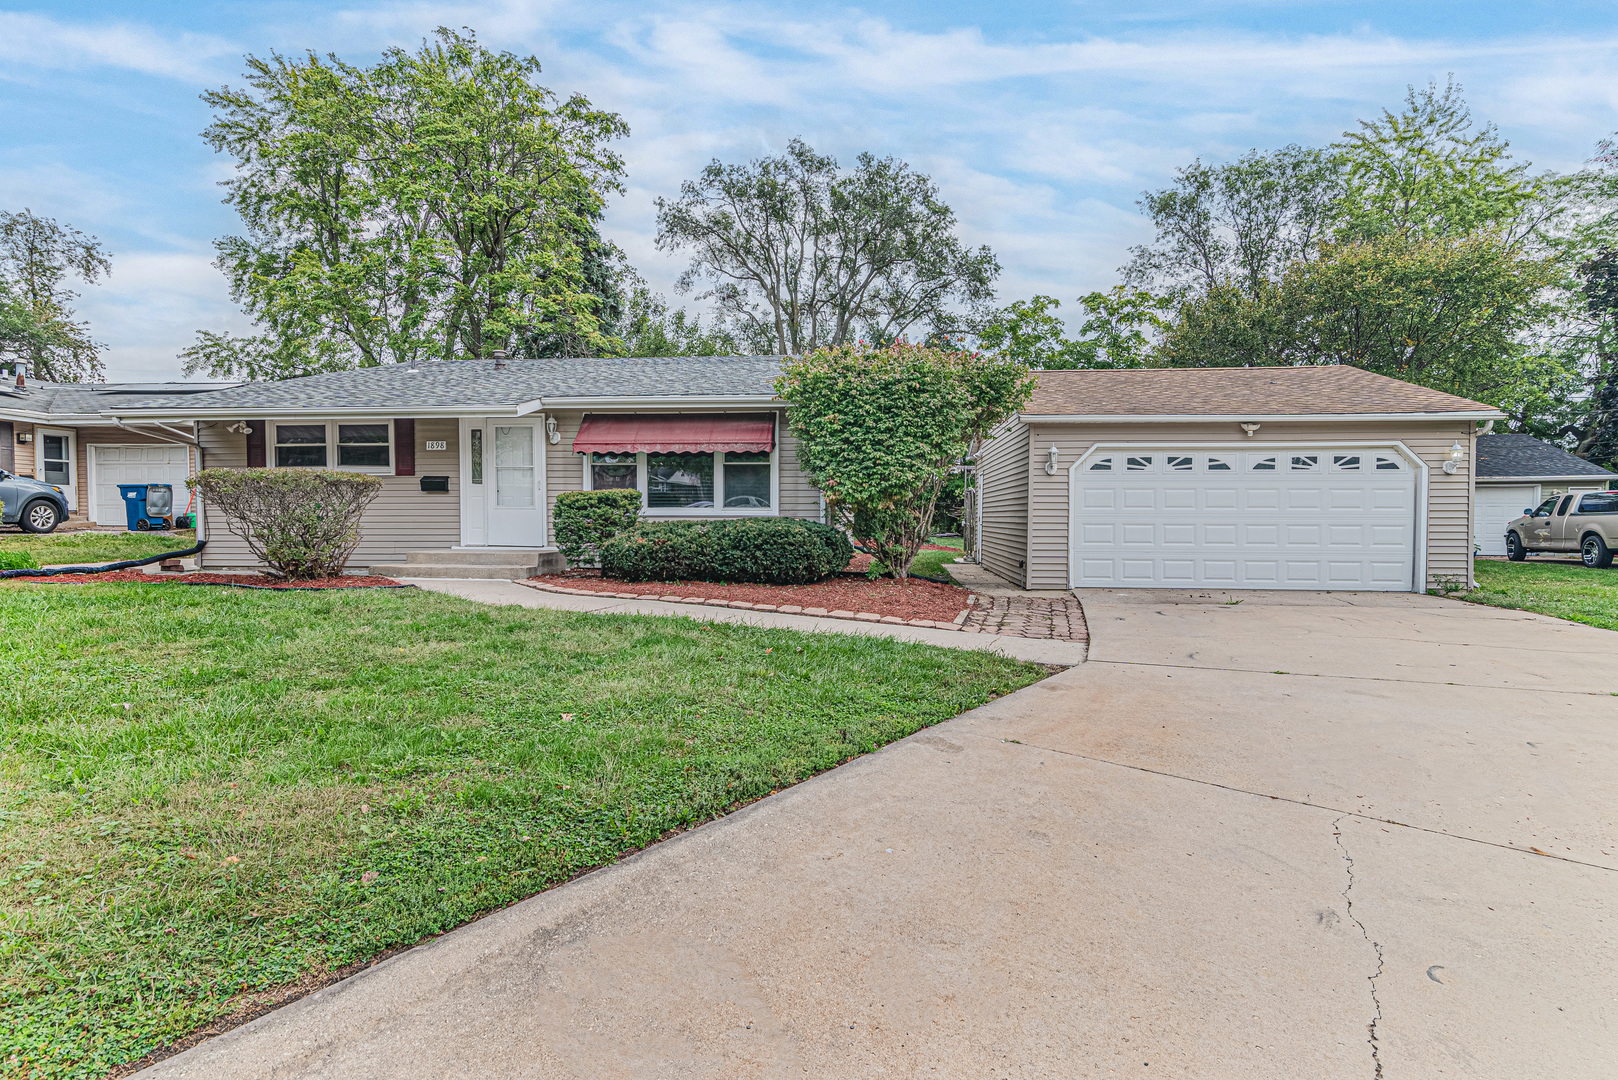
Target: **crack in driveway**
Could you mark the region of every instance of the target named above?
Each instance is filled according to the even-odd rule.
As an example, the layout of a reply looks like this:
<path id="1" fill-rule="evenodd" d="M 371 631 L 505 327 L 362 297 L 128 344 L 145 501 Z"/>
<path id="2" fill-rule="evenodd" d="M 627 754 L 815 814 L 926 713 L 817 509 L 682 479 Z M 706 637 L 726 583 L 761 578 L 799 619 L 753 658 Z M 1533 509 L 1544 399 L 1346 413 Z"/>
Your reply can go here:
<path id="1" fill-rule="evenodd" d="M 1376 971 L 1368 977 L 1374 1014 L 1367 1027 L 1375 1080 L 1383 1080 L 1383 1068 L 1379 1052 L 1378 1027 L 1383 1018 L 1382 1009 L 1375 981 L 1384 973 L 1385 961 L 1382 945 L 1371 937 L 1365 924 L 1354 912 L 1354 905 L 1351 893 L 1355 885 L 1354 862 L 1344 843 L 1341 825 L 1344 819 L 1353 815 L 1345 813 L 1333 821 L 1333 837 L 1344 859 L 1348 883 L 1341 893 L 1345 903 L 1348 917 L 1360 930 L 1364 938 L 1373 949 L 1377 960 Z"/>
<path id="2" fill-rule="evenodd" d="M 1434 835 L 1580 866 L 1618 873 L 1617 867 L 1564 856 L 1534 848 L 1472 837 L 1377 816 L 1346 808 L 1331 806 L 1289 796 L 1272 794 L 1152 768 L 1043 745 L 970 731 L 963 731 L 959 734 L 990 741 L 1009 742 L 1043 752 L 1187 782 L 1257 798 L 1287 803 Z"/>
<path id="3" fill-rule="evenodd" d="M 1218 671 L 1248 674 L 1270 674 L 1297 677 L 1414 684 L 1419 685 L 1463 685 L 1471 688 L 1580 696 L 1608 697 L 1618 696 L 1618 691 L 1600 691 L 1545 687 L 1534 687 L 1417 679 L 1408 679 L 1328 673 L 1299 672 L 1192 664 L 1177 664 L 1160 662 L 1096 659 L 1088 658 L 1086 663 L 1138 667 L 1159 667 L 1179 670 Z"/>

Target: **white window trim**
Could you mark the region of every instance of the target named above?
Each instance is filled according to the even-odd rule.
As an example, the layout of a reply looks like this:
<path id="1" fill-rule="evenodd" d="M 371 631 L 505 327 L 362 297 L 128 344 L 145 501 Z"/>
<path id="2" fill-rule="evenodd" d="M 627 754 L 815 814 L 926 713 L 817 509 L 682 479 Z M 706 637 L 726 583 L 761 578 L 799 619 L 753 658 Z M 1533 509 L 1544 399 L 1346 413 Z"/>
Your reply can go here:
<path id="1" fill-rule="evenodd" d="M 647 453 L 636 452 L 637 488 L 642 497 L 642 517 L 665 518 L 695 518 L 768 517 L 779 516 L 779 471 L 780 455 L 778 447 L 770 452 L 770 478 L 771 508 L 724 508 L 724 463 L 721 459 L 722 451 L 709 451 L 714 457 L 714 508 L 648 507 Z M 584 490 L 593 490 L 592 454 L 580 453 Z"/>
<path id="2" fill-rule="evenodd" d="M 319 469 L 385 476 L 394 476 L 397 463 L 395 447 L 397 436 L 393 419 L 378 418 L 331 420 L 320 420 L 289 418 L 266 420 L 266 468 Z M 337 439 L 339 424 L 372 425 L 385 422 L 388 430 L 388 464 L 384 466 L 346 466 L 338 464 L 339 449 Z M 280 466 L 277 462 L 277 429 L 279 425 L 311 426 L 318 423 L 325 424 L 326 430 L 327 465 L 323 466 Z"/>

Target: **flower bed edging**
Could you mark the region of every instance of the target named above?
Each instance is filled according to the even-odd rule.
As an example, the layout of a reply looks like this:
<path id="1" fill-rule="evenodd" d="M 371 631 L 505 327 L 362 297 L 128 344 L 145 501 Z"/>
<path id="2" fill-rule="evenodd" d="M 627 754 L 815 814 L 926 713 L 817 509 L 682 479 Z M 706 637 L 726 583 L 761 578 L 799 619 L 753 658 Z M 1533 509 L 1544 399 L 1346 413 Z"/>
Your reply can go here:
<path id="1" fill-rule="evenodd" d="M 961 631 L 968 612 L 963 609 L 952 622 L 920 619 L 904 619 L 867 612 L 757 603 L 654 593 L 609 592 L 598 590 L 569 588 L 523 579 L 517 583 L 536 590 L 562 594 L 633 600 L 645 600 L 803 615 L 807 616 Z M 974 604 L 977 598 L 974 594 L 967 599 L 968 605 Z"/>

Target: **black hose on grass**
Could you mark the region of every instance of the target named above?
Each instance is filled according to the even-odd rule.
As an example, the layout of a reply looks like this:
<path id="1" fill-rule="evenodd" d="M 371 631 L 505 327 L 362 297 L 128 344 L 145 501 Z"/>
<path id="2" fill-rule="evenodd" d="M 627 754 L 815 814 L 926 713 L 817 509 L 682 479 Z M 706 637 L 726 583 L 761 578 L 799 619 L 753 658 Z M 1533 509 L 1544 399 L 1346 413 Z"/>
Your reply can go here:
<path id="1" fill-rule="evenodd" d="M 69 574 L 96 574 L 134 568 L 169 559 L 178 558 L 200 553 L 206 545 L 205 540 L 188 549 L 164 553 L 145 558 L 91 566 L 73 566 L 31 569 L 0 570 L 0 579 L 24 577 L 42 577 Z"/>

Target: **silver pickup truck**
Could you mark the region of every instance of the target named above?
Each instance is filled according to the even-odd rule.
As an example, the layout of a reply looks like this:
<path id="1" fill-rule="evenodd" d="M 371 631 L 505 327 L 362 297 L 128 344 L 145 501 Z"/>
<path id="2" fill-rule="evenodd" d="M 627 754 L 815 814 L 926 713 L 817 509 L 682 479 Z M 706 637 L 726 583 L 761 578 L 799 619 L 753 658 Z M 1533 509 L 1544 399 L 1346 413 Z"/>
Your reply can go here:
<path id="1" fill-rule="evenodd" d="M 1618 491 L 1599 491 L 1580 494 L 1557 495 L 1546 499 L 1538 508 L 1524 511 L 1524 516 L 1509 522 L 1506 536 L 1507 558 L 1513 561 L 1522 561 L 1529 552 L 1579 552 L 1584 565 L 1595 570 L 1611 567 L 1618 545 Z"/>

